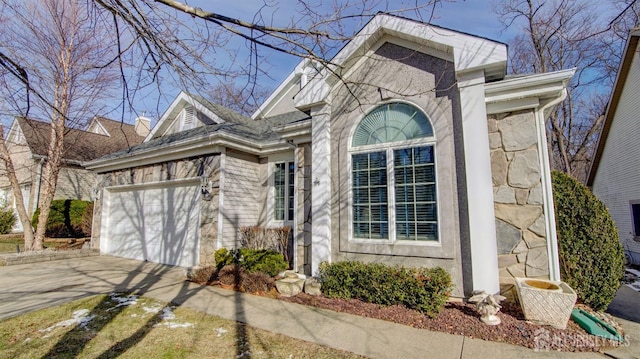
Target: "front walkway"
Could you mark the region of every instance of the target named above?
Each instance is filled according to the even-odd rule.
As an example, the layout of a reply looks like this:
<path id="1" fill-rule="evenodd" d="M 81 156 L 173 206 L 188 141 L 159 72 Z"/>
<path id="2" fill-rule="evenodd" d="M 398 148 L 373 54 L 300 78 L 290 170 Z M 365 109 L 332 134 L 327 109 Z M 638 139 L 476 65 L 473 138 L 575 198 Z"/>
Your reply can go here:
<path id="1" fill-rule="evenodd" d="M 19 315 L 30 311 L 71 301 L 85 296 L 116 291 L 131 292 L 164 301 L 171 302 L 224 318 L 244 322 L 251 326 L 375 358 L 477 358 L 481 357 L 502 358 L 604 358 L 600 353 L 584 353 L 536 352 L 522 347 L 492 342 L 418 329 L 379 320 L 330 311 L 231 291 L 184 282 L 182 269 L 106 256 L 98 256 L 0 268 L 0 320 Z M 634 330 L 630 348 L 617 349 L 612 353 L 622 357 L 638 357 L 638 323 L 627 322 Z"/>

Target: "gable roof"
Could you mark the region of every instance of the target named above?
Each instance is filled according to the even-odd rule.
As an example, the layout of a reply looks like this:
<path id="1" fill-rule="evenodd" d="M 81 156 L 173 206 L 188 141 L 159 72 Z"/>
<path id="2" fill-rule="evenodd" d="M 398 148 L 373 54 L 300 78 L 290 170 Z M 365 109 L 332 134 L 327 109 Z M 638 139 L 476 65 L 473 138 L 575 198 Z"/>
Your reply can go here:
<path id="1" fill-rule="evenodd" d="M 635 53 L 637 51 L 640 38 L 640 27 L 630 30 L 629 35 L 620 65 L 618 71 L 616 79 L 606 111 L 602 129 L 598 141 L 597 147 L 590 168 L 586 184 L 591 187 L 595 178 L 600 162 L 615 115 L 627 78 L 629 74 Z"/>
<path id="2" fill-rule="evenodd" d="M 71 128 L 67 128 L 65 132 L 63 160 L 67 162 L 81 162 L 98 158 L 115 151 L 141 143 L 144 138 L 136 134 L 134 126 L 102 117 L 96 117 L 94 120 L 99 122 L 100 124 L 110 135 L 108 136 Z M 51 130 L 50 123 L 19 117 L 16 120 L 33 155 L 43 157 L 47 157 Z"/>
<path id="3" fill-rule="evenodd" d="M 410 43 L 416 45 L 416 50 L 427 52 L 433 50 L 453 62 L 457 73 L 480 70 L 484 71 L 487 82 L 503 79 L 506 73 L 507 57 L 507 45 L 497 41 L 391 14 L 377 13 L 329 62 L 330 72 L 325 68 L 319 71 L 320 75 L 316 76 L 302 86 L 295 98 L 296 107 L 304 109 L 324 99 L 329 91 L 326 81 L 337 73 L 344 74 L 369 52 L 389 39 L 399 39 L 403 44 Z M 297 85 L 305 73 L 314 67 L 313 61 L 304 58 L 278 87 L 251 116 L 254 118 L 268 116 L 275 105 L 288 90 Z"/>
<path id="4" fill-rule="evenodd" d="M 300 122 L 311 118 L 306 113 L 295 110 L 291 112 L 259 120 L 255 120 L 198 96 L 183 92 L 182 94 L 188 95 L 191 101 L 195 101 L 202 107 L 206 108 L 219 118 L 220 123 L 210 124 L 179 132 L 146 140 L 138 145 L 112 153 L 86 163 L 86 167 L 93 170 L 104 171 L 128 167 L 132 161 L 137 161 L 139 165 L 198 155 L 206 153 L 212 153 L 212 147 L 219 145 L 261 155 L 288 149 L 290 145 L 277 132 L 289 124 Z"/>

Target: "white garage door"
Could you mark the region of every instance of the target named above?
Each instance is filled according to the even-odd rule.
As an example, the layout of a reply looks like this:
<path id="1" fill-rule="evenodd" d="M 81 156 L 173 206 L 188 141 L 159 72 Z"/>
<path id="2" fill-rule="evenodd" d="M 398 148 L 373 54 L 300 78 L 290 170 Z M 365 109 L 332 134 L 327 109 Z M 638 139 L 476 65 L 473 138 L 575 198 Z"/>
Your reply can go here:
<path id="1" fill-rule="evenodd" d="M 105 193 L 103 203 L 100 248 L 102 253 L 134 259 L 179 266 L 197 266 L 199 259 L 200 188 L 197 182 L 164 182 L 161 187 L 138 187 L 132 186 L 108 189 Z"/>

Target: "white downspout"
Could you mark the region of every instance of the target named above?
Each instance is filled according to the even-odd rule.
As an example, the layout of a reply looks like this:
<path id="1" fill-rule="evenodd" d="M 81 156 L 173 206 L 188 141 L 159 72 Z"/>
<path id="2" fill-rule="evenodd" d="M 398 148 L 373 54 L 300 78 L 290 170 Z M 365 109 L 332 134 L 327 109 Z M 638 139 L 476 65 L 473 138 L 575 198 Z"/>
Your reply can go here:
<path id="1" fill-rule="evenodd" d="M 547 250 L 550 280 L 556 281 L 560 281 L 560 269 L 558 251 L 557 233 L 555 223 L 555 208 L 553 198 L 551 175 L 551 169 L 549 161 L 549 156 L 546 133 L 545 118 L 545 111 L 563 101 L 567 96 L 567 90 L 564 88 L 561 95 L 540 107 L 536 112 L 536 123 L 540 153 L 539 157 L 540 161 L 540 166 L 542 171 L 541 186 L 544 199 L 545 225 L 547 236 Z"/>

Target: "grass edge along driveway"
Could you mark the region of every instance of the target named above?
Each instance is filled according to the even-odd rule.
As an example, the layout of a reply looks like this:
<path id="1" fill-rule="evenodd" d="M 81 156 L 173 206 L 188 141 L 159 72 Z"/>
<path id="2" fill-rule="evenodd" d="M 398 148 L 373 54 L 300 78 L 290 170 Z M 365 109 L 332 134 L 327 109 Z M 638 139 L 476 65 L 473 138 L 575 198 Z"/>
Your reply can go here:
<path id="1" fill-rule="evenodd" d="M 205 314 L 194 310 L 147 298 L 120 293 L 113 293 L 81 299 L 62 305 L 33 312 L 0 322 L 0 358 L 117 358 L 315 358 L 363 358 L 355 354 L 326 347 L 248 326 L 244 324 Z"/>

